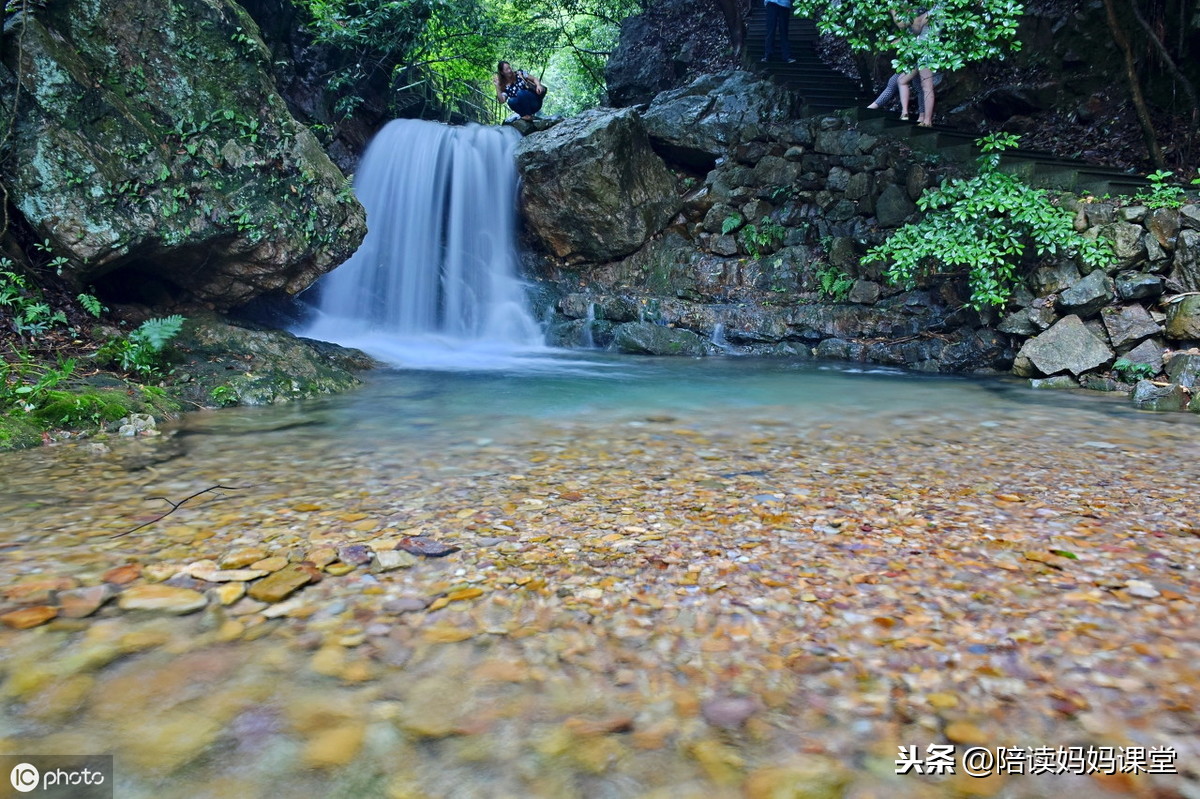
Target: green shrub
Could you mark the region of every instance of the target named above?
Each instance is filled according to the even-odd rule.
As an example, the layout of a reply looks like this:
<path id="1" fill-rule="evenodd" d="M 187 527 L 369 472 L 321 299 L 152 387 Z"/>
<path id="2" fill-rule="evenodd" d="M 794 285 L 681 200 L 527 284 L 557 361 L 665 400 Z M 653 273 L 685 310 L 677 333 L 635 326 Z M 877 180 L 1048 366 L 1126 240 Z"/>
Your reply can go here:
<path id="1" fill-rule="evenodd" d="M 1031 244 L 1038 256 L 1062 252 L 1077 254 L 1087 264 L 1098 268 L 1107 265 L 1113 258 L 1110 244 L 1104 239 L 1086 239 L 1073 229 L 1073 214 L 1053 204 L 1045 192 L 999 170 L 1001 151 L 1016 144 L 1018 137 L 1006 134 L 994 134 L 981 140 L 983 154 L 978 160 L 979 172 L 975 177 L 943 181 L 941 187 L 928 189 L 917 202 L 925 217 L 898 229 L 886 242 L 868 252 L 867 257 L 889 263 L 887 277 L 891 282 L 912 288 L 920 276 L 935 272 L 966 272 L 971 291 L 970 306 L 977 309 L 990 305 L 1004 306 L 1019 280 L 1018 267 Z"/>
<path id="2" fill-rule="evenodd" d="M 1179 208 L 1184 204 L 1186 197 L 1183 188 L 1175 184 L 1169 184 L 1165 182 L 1172 177 L 1174 173 L 1169 171 L 1160 170 L 1146 176 L 1152 186 L 1140 190 L 1135 196 L 1134 200 L 1152 209 L 1163 208 Z"/>
<path id="3" fill-rule="evenodd" d="M 145 321 L 136 329 L 123 338 L 114 338 L 105 343 L 96 354 L 101 363 L 115 365 L 124 371 L 146 377 L 152 377 L 160 374 L 166 363 L 165 351 L 170 340 L 176 336 L 182 328 L 184 318 L 178 314 L 162 318 L 156 318 Z"/>
<path id="4" fill-rule="evenodd" d="M 1157 370 L 1149 364 L 1133 362 L 1126 358 L 1120 358 L 1113 364 L 1112 371 L 1115 377 L 1122 382 L 1132 383 L 1142 379 L 1148 379 L 1156 376 Z"/>
<path id="5" fill-rule="evenodd" d="M 20 336 L 31 338 L 41 335 L 57 325 L 67 325 L 67 318 L 63 312 L 53 310 L 35 286 L 31 286 L 24 276 L 15 271 L 13 263 L 8 258 L 0 258 L 0 308 L 6 311 L 13 331 Z"/>
<path id="6" fill-rule="evenodd" d="M 750 224 L 743 227 L 739 232 L 738 237 L 747 253 L 753 258 L 759 259 L 770 252 L 774 251 L 783 240 L 787 230 L 778 223 L 768 218 L 757 224 Z"/>
<path id="7" fill-rule="evenodd" d="M 856 280 L 832 265 L 827 265 L 817 272 L 818 288 L 821 294 L 830 301 L 837 302 L 843 302 L 847 300 Z"/>

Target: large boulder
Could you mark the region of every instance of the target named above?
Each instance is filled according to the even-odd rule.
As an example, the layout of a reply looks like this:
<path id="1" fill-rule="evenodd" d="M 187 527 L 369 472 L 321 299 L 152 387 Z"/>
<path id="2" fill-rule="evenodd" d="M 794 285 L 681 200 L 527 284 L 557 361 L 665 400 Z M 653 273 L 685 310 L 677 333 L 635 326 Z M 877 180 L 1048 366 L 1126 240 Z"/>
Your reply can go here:
<path id="1" fill-rule="evenodd" d="M 522 179 L 521 198 L 526 221 L 554 255 L 572 262 L 603 262 L 629 255 L 666 226 L 682 204 L 671 172 L 651 148 L 642 121 L 633 109 L 593 110 L 567 120 L 550 129 L 525 137 L 516 149 L 516 160 Z"/>
<path id="2" fill-rule="evenodd" d="M 685 87 L 664 92 L 655 97 L 644 115 L 646 128 L 656 148 L 669 159 L 701 169 L 711 169 L 716 159 L 724 155 L 731 146 L 741 140 L 746 130 L 791 120 L 798 108 L 798 100 L 793 93 L 778 84 L 745 71 L 738 70 L 700 76 Z"/>
<path id="3" fill-rule="evenodd" d="M 1096 270 L 1082 278 L 1060 294 L 1058 302 L 1058 309 L 1065 314 L 1076 314 L 1085 318 L 1092 315 L 1110 302 L 1115 296 L 1114 282 L 1102 270 Z"/>
<path id="4" fill-rule="evenodd" d="M 1078 316 L 1072 314 L 1062 319 L 1047 331 L 1026 341 L 1017 355 L 1013 370 L 1019 375 L 1029 377 L 1038 373 L 1048 376 L 1067 372 L 1077 377 L 1086 372 L 1107 364 L 1113 360 L 1114 354 L 1110 348 L 1088 330 Z"/>
<path id="5" fill-rule="evenodd" d="M 1180 340 L 1200 340 L 1200 295 L 1192 294 L 1181 298 L 1168 305 L 1165 329 L 1168 338 Z"/>
<path id="6" fill-rule="evenodd" d="M 667 327 L 649 322 L 629 322 L 617 326 L 614 331 L 614 348 L 622 352 L 634 354 L 699 356 L 706 354 L 708 347 L 705 341 L 692 331 Z"/>
<path id="7" fill-rule="evenodd" d="M 645 12 L 627 18 L 621 23 L 618 45 L 606 62 L 605 71 L 608 105 L 622 107 L 647 103 L 659 92 L 679 87 L 696 75 L 735 66 L 735 59 L 721 10 L 716 0 L 665 0 L 651 4 Z"/>
<path id="8" fill-rule="evenodd" d="M 213 314 L 196 314 L 188 318 L 170 349 L 182 359 L 175 364 L 176 391 L 182 399 L 201 405 L 224 404 L 261 405 L 285 402 L 345 391 L 361 383 L 356 373 L 378 365 L 361 351 L 298 337 L 286 332 L 232 323 Z"/>
<path id="9" fill-rule="evenodd" d="M 1170 277 L 1173 287 L 1180 291 L 1200 291 L 1200 231 L 1190 230 L 1183 230 L 1178 238 L 1178 245 L 1174 255 Z"/>
<path id="10" fill-rule="evenodd" d="M 81 285 L 93 284 L 107 300 L 144 300 L 143 289 L 174 298 L 196 298 L 221 309 L 236 306 L 264 293 L 296 293 L 353 253 L 365 231 L 364 212 L 346 189 L 345 177 L 329 160 L 311 133 L 290 116 L 267 71 L 270 55 L 246 11 L 230 0 L 64 0 L 50 5 L 30 4 L 21 24 L 12 21 L 6 28 L 0 79 L 0 128 L 11 128 L 10 153 L 0 174 L 16 207 L 40 239 L 48 240 L 55 255 L 66 259 L 64 274 Z"/>
<path id="11" fill-rule="evenodd" d="M 1101 316 L 1105 329 L 1114 348 L 1120 351 L 1131 349 L 1145 339 L 1158 335 L 1162 332 L 1162 328 L 1144 307 L 1138 304 L 1102 308 Z"/>

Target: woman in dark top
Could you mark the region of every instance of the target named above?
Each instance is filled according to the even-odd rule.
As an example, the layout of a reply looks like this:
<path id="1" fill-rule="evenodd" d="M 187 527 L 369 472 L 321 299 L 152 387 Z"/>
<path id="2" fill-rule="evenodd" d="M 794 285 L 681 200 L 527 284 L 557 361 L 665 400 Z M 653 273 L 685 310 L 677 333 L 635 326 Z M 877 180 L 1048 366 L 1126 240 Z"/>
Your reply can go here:
<path id="1" fill-rule="evenodd" d="M 508 62 L 500 60 L 494 80 L 497 102 L 506 104 L 523 119 L 529 120 L 540 110 L 547 90 L 540 82 L 538 78 L 522 70 L 514 70 Z"/>

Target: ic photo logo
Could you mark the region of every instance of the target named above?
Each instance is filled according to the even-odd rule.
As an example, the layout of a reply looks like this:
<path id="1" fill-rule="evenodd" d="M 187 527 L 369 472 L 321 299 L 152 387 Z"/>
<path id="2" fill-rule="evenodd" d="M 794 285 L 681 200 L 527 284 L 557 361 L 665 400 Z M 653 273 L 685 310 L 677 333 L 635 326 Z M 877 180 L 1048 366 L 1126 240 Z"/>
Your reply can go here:
<path id="1" fill-rule="evenodd" d="M 10 780 L 13 788 L 20 792 L 25 793 L 35 790 L 40 785 L 40 773 L 36 767 L 27 763 L 19 763 L 10 771 Z"/>

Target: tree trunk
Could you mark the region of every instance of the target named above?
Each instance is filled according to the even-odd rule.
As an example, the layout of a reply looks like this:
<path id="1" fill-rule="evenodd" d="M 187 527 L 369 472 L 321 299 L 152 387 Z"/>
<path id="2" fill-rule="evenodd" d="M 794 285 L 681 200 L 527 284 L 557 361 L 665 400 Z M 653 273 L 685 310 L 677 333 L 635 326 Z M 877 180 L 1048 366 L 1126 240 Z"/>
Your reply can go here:
<path id="1" fill-rule="evenodd" d="M 1195 89 L 1191 82 L 1179 68 L 1167 49 L 1165 44 L 1159 37 L 1148 22 L 1138 6 L 1138 0 L 1129 0 L 1129 6 L 1136 20 L 1145 32 L 1161 61 L 1184 91 L 1191 107 L 1191 125 L 1188 134 L 1188 140 L 1184 155 L 1185 159 L 1190 156 L 1192 146 L 1200 124 L 1200 106 Z M 1184 39 L 1181 28 L 1181 41 Z"/>
<path id="2" fill-rule="evenodd" d="M 744 48 L 745 34 L 745 16 L 739 0 L 717 0 L 725 20 L 726 25 L 729 34 L 735 62 L 740 62 Z"/>
<path id="3" fill-rule="evenodd" d="M 1166 170 L 1166 165 L 1140 85 L 1135 58 L 1129 40 L 1124 31 L 1117 16 L 1113 0 L 1103 0 L 1110 29 L 1114 41 L 1122 51 L 1124 55 L 1127 82 L 1151 160 L 1158 170 Z"/>

